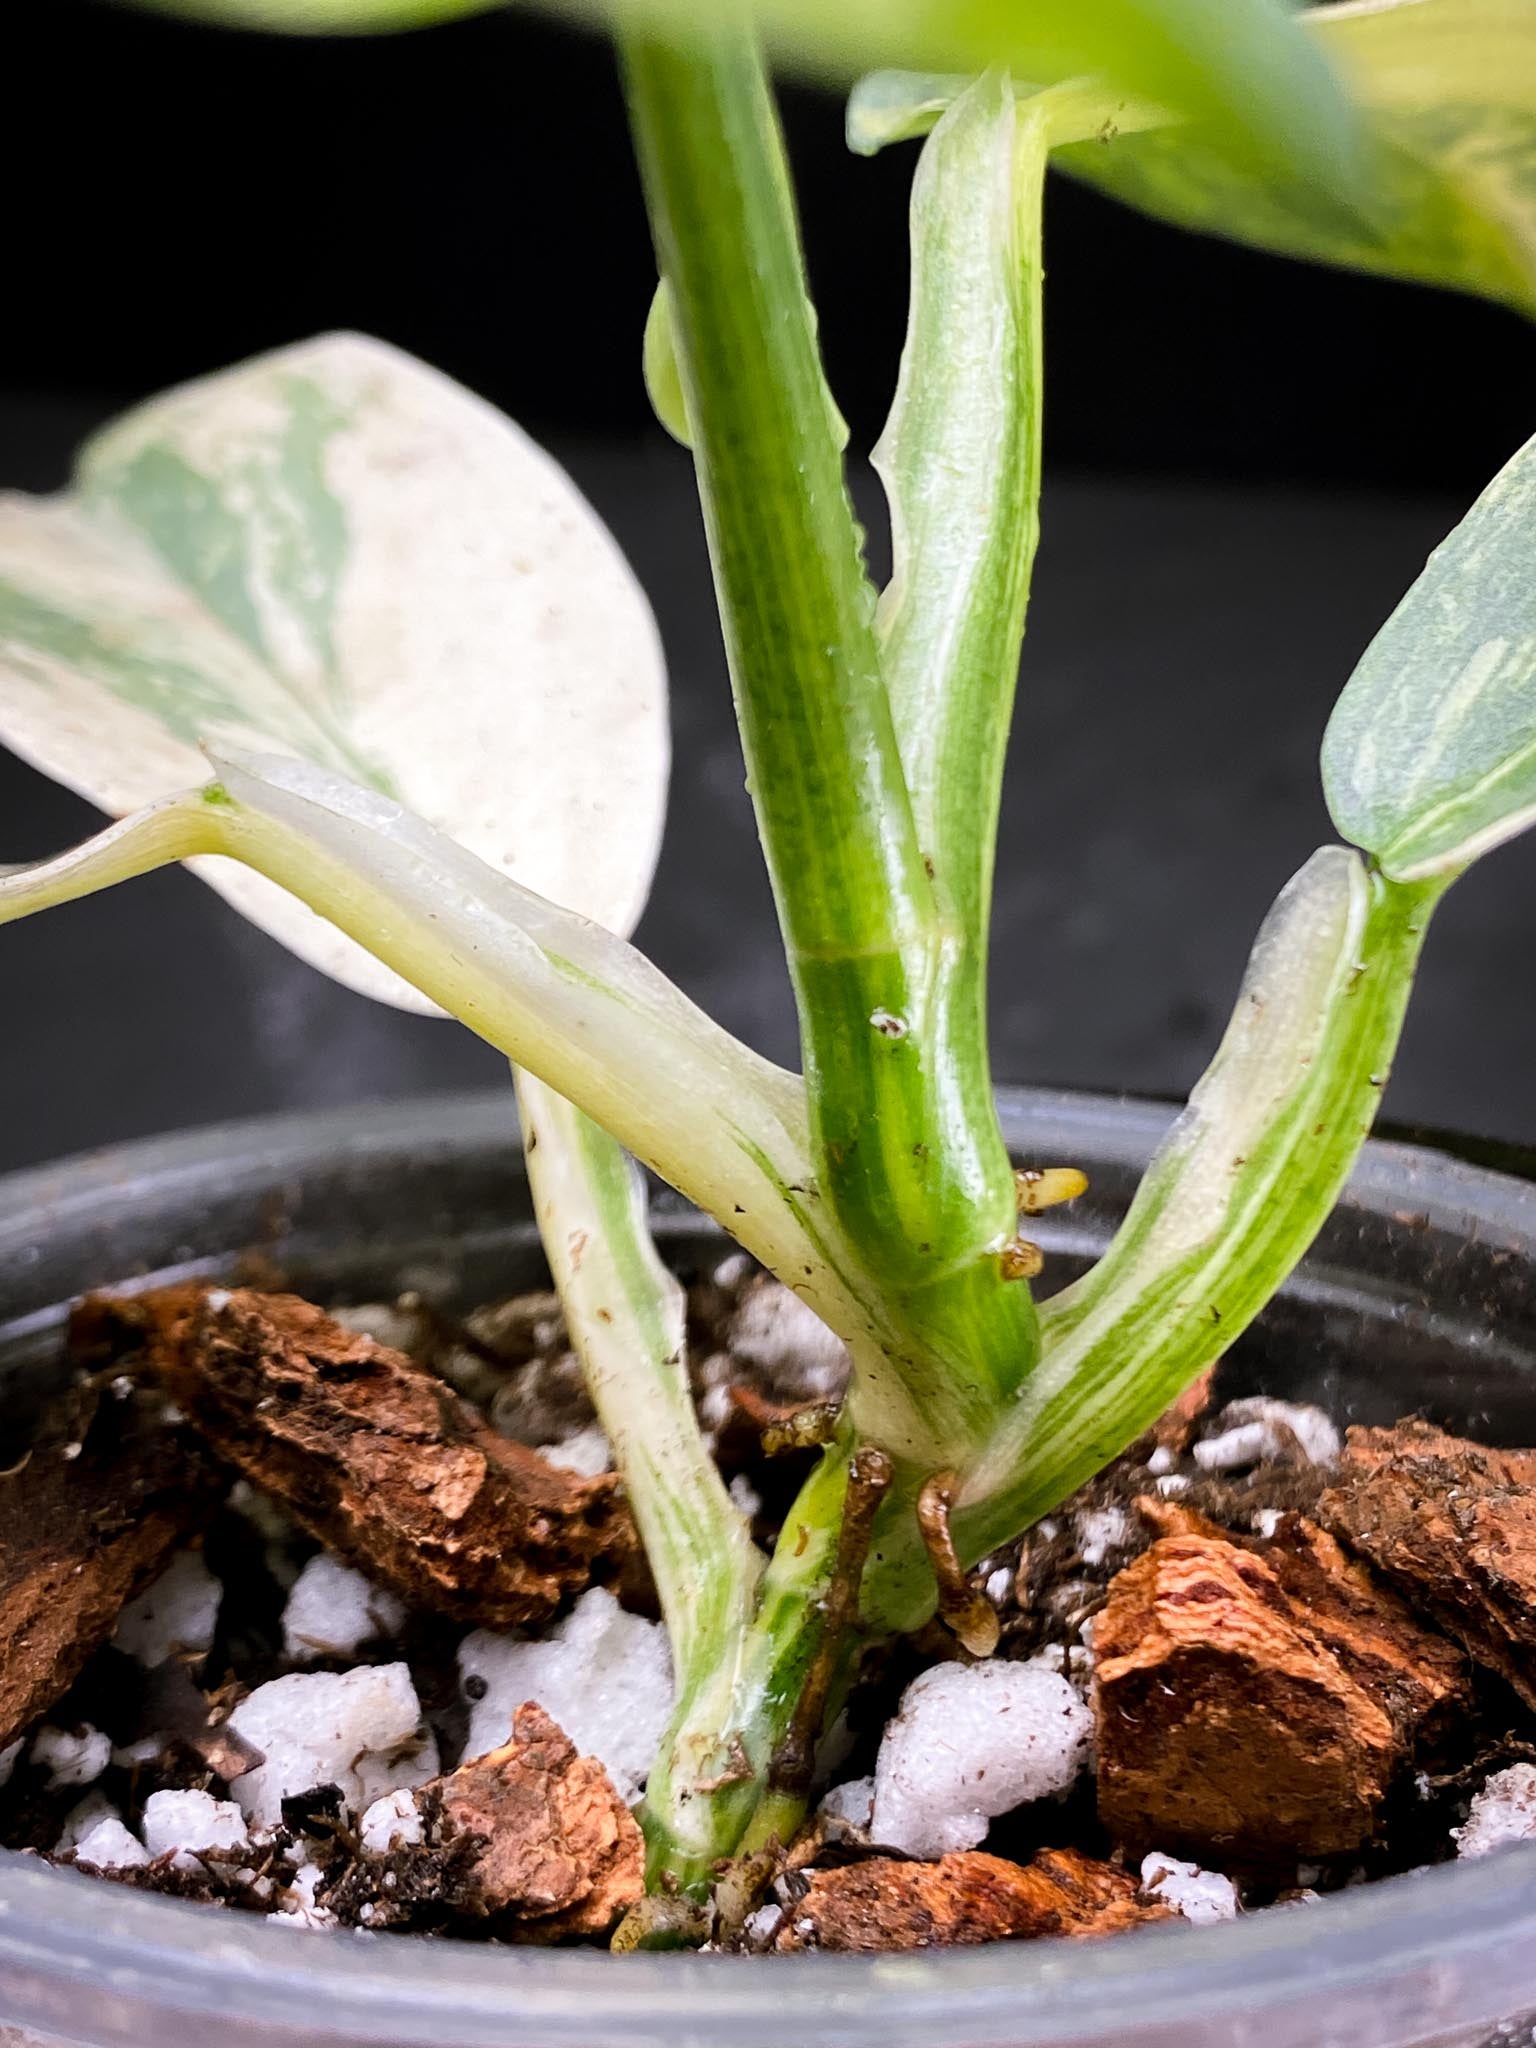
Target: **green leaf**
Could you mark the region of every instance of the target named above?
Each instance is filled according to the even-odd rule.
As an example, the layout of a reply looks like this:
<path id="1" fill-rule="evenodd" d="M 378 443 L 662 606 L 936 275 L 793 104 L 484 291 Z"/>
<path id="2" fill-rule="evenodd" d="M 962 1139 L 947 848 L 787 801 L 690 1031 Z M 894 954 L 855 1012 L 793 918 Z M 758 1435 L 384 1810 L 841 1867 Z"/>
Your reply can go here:
<path id="1" fill-rule="evenodd" d="M 779 54 L 803 67 L 841 78 L 880 66 L 975 73 L 1000 63 L 1018 77 L 1046 84 L 1090 74 L 1211 125 L 1229 151 L 1275 170 L 1284 165 L 1317 190 L 1319 210 L 1355 197 L 1357 130 L 1347 102 L 1316 45 L 1299 31 L 1282 0 L 836 0 L 761 0 L 750 11 Z M 481 11 L 489 0 L 155 0 L 153 4 L 227 23 L 314 32 L 392 29 Z M 707 33 L 740 10 L 731 0 L 542 0 L 548 10 L 681 36 Z"/>
<path id="2" fill-rule="evenodd" d="M 1323 776 L 1330 809 L 1340 832 L 1370 852 L 1388 874 L 1402 880 L 1450 873 L 1536 823 L 1536 446 L 1533 439 L 1513 457 L 1439 549 L 1364 655 L 1332 714 L 1323 745 Z"/>
<path id="3" fill-rule="evenodd" d="M 1197 132 L 1170 127 L 1136 135 L 1115 131 L 1060 153 L 1061 166 L 1132 205 L 1184 225 L 1285 253 L 1474 292 L 1536 313 L 1536 11 L 1524 0 L 1357 0 L 1357 4 L 1318 8 L 1301 19 L 1354 94 L 1369 123 L 1368 202 L 1355 226 L 1332 210 L 1321 214 L 1305 176 L 1253 176 Z"/>
<path id="4" fill-rule="evenodd" d="M 1390 1067 L 1427 922 L 1447 880 L 1405 885 L 1368 873 L 1357 854 L 1335 845 L 1317 853 L 1281 893 L 1258 936 L 1231 1021 L 1217 1055 L 1149 1167 L 1122 1227 L 1098 1265 L 1042 1308 L 1042 1356 L 1013 1417 L 965 1481 L 963 1554 L 979 1557 L 1061 1501 L 1139 1435 L 1198 1372 L 1227 1349 L 1280 1286 L 1327 1219 L 1371 1125 Z"/>
<path id="5" fill-rule="evenodd" d="M 501 414 L 406 355 L 365 337 L 338 335 L 296 346 L 165 394 L 110 426 L 82 451 L 73 490 L 57 498 L 0 498 L 0 740 L 110 812 L 126 812 L 202 775 L 198 741 L 285 751 L 400 797 L 470 848 L 538 890 L 625 932 L 646 896 L 663 818 L 668 756 L 664 669 L 649 606 L 611 538 L 561 470 Z M 205 878 L 304 957 L 368 993 L 420 1007 L 420 999 L 320 922 L 244 871 L 217 866 Z"/>
<path id="6" fill-rule="evenodd" d="M 502 4 L 504 0 L 139 0 L 151 10 L 232 27 L 304 34 L 378 33 L 426 26 L 488 11 Z"/>
<path id="7" fill-rule="evenodd" d="M 1221 140 L 1151 99 L 1095 88 L 1082 120 L 1053 132 L 1057 166 L 1142 210 L 1184 226 L 1290 255 L 1473 292 L 1536 312 L 1536 12 L 1523 0 L 1359 0 L 1357 4 L 1313 8 L 1298 18 L 1351 88 L 1364 124 L 1362 203 L 1357 218 L 1320 203 L 1307 176 L 1272 165 L 1261 174 L 1235 160 Z M 955 75 L 882 72 L 860 81 L 849 100 L 849 146 L 863 154 L 927 132 L 967 83 Z"/>

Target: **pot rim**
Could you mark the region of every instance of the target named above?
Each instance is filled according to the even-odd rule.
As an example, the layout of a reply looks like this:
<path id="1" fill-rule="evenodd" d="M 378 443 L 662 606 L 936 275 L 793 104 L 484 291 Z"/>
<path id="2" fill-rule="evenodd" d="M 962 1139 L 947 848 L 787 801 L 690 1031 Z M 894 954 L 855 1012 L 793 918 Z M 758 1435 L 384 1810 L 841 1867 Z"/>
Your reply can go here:
<path id="1" fill-rule="evenodd" d="M 734 2048 L 784 2048 L 784 2044 L 964 2043 L 966 2048 L 1034 2048 L 1130 2038 L 1150 2044 L 1259 2040 L 1268 2048 L 1306 2048 L 1396 2024 L 1392 2039 L 1432 2041 L 1447 2027 L 1489 2026 L 1536 2001 L 1536 1843 L 1395 1878 L 1211 1929 L 1151 1928 L 1104 1943 L 1029 1943 L 880 1957 L 737 1958 L 552 1951 L 298 1929 L 145 1894 L 0 1854 L 0 2015 L 89 2042 L 200 2041 L 215 2027 L 231 2041 L 438 2043 L 438 2048 L 633 2048 L 730 2041 Z M 0 1258 L 141 1188 L 233 1166 L 234 1185 L 273 1185 L 301 1166 L 463 1152 L 516 1142 L 509 1095 L 487 1092 L 242 1121 L 125 1145 L 0 1178 Z M 1442 1226 L 1530 1254 L 1536 1243 L 1536 1187 L 1423 1146 L 1374 1141 L 1367 1146 L 1343 1205 L 1369 1211 L 1401 1206 L 1407 1183 L 1415 1209 Z M 1047 1150 L 1072 1144 L 1099 1157 L 1139 1165 L 1174 1113 L 1161 1105 L 1055 1091 L 1001 1091 L 1004 1123 Z"/>

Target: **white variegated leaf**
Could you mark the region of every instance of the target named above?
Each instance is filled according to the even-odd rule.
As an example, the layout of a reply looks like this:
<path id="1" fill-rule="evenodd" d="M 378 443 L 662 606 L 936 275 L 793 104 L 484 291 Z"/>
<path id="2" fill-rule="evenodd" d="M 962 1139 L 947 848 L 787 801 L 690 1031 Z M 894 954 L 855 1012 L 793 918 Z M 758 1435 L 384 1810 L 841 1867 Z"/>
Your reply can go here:
<path id="1" fill-rule="evenodd" d="M 1533 438 L 1507 464 L 1440 548 L 1367 650 L 1332 714 L 1323 745 L 1323 774 L 1330 807 L 1340 831 L 1375 856 L 1385 871 L 1401 881 L 1450 872 L 1536 822 L 1536 444 Z"/>
<path id="2" fill-rule="evenodd" d="M 361 335 L 329 335 L 168 392 L 110 426 L 84 449 L 72 490 L 56 498 L 0 498 L 0 739 L 111 813 L 128 812 L 204 774 L 198 742 L 281 750 L 394 796 L 464 846 L 534 890 L 622 933 L 632 928 L 648 889 L 663 815 L 668 759 L 664 669 L 649 606 L 612 538 L 560 467 L 499 412 L 407 355 Z M 292 950 L 356 988 L 410 1007 L 431 1007 L 355 945 L 261 877 L 221 860 L 198 871 Z"/>
<path id="3" fill-rule="evenodd" d="M 1369 1129 L 1392 1061 L 1424 933 L 1446 881 L 1400 883 L 1370 872 L 1355 852 L 1334 845 L 1319 850 L 1283 889 L 1258 934 L 1232 1017 L 1217 1054 L 1151 1162 L 1121 1227 L 1100 1262 L 1043 1306 L 1041 1359 L 1016 1409 L 967 1480 L 962 1552 L 974 1557 L 1074 1491 L 1158 1416 L 1201 1369 L 1222 1355 L 1269 1300 L 1328 1217 Z"/>

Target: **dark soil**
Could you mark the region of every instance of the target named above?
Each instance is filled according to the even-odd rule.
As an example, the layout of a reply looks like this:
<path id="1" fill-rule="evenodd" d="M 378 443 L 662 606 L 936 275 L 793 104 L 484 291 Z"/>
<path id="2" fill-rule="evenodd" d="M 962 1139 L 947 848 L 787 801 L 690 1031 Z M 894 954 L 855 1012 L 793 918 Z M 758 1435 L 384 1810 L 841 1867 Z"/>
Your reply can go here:
<path id="1" fill-rule="evenodd" d="M 346 1332 L 302 1306 L 243 1293 L 200 1309 L 224 1364 L 216 1384 L 166 1354 L 168 1322 L 98 1299 L 75 1318 L 71 1394 L 0 1488 L 0 1611 L 9 1645 L 0 1688 L 1 1847 L 68 1865 L 88 1806 L 138 1831 L 152 1793 L 205 1791 L 220 1800 L 261 1757 L 227 1725 L 242 1699 L 284 1674 L 406 1664 L 443 1774 L 421 1795 L 421 1840 L 370 1849 L 336 1785 L 317 1785 L 237 1849 L 163 1855 L 101 1878 L 234 1909 L 478 1939 L 605 1939 L 635 1858 L 627 1814 L 544 1715 L 478 1779 L 464 1753 L 476 1680 L 462 1681 L 455 1654 L 467 1627 L 544 1629 L 589 1584 L 609 1582 L 635 1613 L 655 1614 L 615 1480 L 562 1472 L 522 1449 L 589 1443 L 594 1420 L 554 1296 L 528 1293 L 454 1318 L 417 1297 L 341 1310 Z M 1339 1459 L 1324 1417 L 1271 1404 L 1225 1406 L 1218 1382 L 969 1580 L 997 1612 L 999 1660 L 1046 1659 L 1096 1704 L 1099 1775 L 996 1819 L 978 1850 L 918 1863 L 872 1841 L 857 1820 L 821 1815 L 704 1930 L 729 1947 L 890 1947 L 1113 1929 L 1168 1915 L 1170 1902 L 1139 1876 L 1149 1846 L 1229 1876 L 1248 1911 L 1451 1857 L 1469 1802 L 1493 1771 L 1536 1760 L 1536 1501 L 1530 1459 L 1479 1451 L 1418 1427 L 1355 1434 Z M 775 1286 L 734 1255 L 689 1288 L 689 1355 L 700 1420 L 766 1548 L 816 1453 L 782 1448 L 785 1420 L 841 1391 L 837 1348 L 798 1321 L 780 1326 Z M 402 1599 L 385 1626 L 339 1656 L 289 1657 L 282 1618 L 292 1580 L 323 1545 Z M 822 1784 L 866 1778 L 906 1684 L 937 1661 L 973 1661 L 938 1621 L 871 1656 L 822 1767 Z M 111 1640 L 122 1607 L 190 1546 L 223 1589 L 211 1641 L 150 1667 Z M 1279 1786 L 1290 1763 L 1242 1750 L 1243 1711 L 1292 1727 L 1305 1698 L 1308 1755 L 1327 1758 L 1328 1780 Z M 458 1487 L 468 1459 L 480 1489 L 467 1540 L 437 1540 L 432 1505 Z M 599 1830 L 593 1889 L 542 1893 L 556 1836 L 570 1878 Z M 95 1751 L 72 1765 L 42 1726 Z M 1326 1805 L 1332 1820 L 1310 1844 L 1307 1815 Z"/>

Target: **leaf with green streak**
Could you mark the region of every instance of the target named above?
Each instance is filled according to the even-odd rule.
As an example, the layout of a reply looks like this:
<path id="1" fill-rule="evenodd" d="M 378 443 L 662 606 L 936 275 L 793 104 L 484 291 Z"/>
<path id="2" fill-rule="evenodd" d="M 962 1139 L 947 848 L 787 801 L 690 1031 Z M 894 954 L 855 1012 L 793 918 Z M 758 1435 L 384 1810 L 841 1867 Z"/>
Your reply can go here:
<path id="1" fill-rule="evenodd" d="M 779 54 L 802 67 L 841 78 L 880 66 L 976 73 L 998 63 L 1017 76 L 1049 84 L 1090 73 L 1212 126 L 1229 152 L 1275 170 L 1286 166 L 1318 192 L 1318 208 L 1354 202 L 1358 177 L 1357 132 L 1350 108 L 1320 51 L 1298 28 L 1282 0 L 835 0 L 760 0 L 748 10 Z M 232 24 L 318 33 L 395 29 L 483 11 L 492 0 L 151 0 L 164 9 Z M 682 37 L 707 35 L 723 20 L 744 11 L 731 0 L 541 0 L 548 10 Z"/>
<path id="2" fill-rule="evenodd" d="M 1392 1060 L 1424 932 L 1445 880 L 1406 886 L 1367 872 L 1357 853 L 1330 846 L 1317 853 L 1283 891 L 1260 931 L 1223 1045 L 1146 1174 L 1120 1231 L 1098 1265 L 1042 1309 L 1042 1357 L 1013 1418 L 966 1480 L 958 1532 L 966 1554 L 977 1557 L 1057 1504 L 1134 1440 L 1197 1373 L 1229 1347 L 1282 1283 L 1327 1219 L 1372 1123 Z"/>
<path id="3" fill-rule="evenodd" d="M 1367 650 L 1334 710 L 1323 743 L 1323 774 L 1330 810 L 1341 832 L 1371 853 L 1386 872 L 1402 880 L 1449 873 L 1536 822 L 1536 444 L 1533 438 L 1513 457 L 1439 549 Z"/>
<path id="4" fill-rule="evenodd" d="M 0 498 L 0 739 L 110 812 L 128 811 L 201 775 L 200 741 L 285 751 L 403 798 L 463 843 L 543 892 L 624 932 L 643 904 L 660 836 L 668 761 L 664 668 L 649 607 L 611 538 L 560 469 L 500 414 L 411 358 L 365 337 L 335 335 L 288 349 L 163 395 L 111 425 L 83 450 L 72 490 L 53 499 Z M 304 957 L 372 995 L 422 1008 L 416 993 L 258 878 L 220 865 L 205 878 Z"/>
<path id="5" fill-rule="evenodd" d="M 893 411 L 872 457 L 890 500 L 894 571 L 876 615 L 882 661 L 920 844 L 935 874 L 940 900 L 973 944 L 978 970 L 984 951 L 1002 773 L 1038 526 L 1041 422 L 1041 200 L 1048 116 L 1040 100 L 1017 107 L 1007 76 L 994 70 L 965 91 L 935 128 L 919 162 L 911 199 L 912 285 L 908 326 Z"/>

